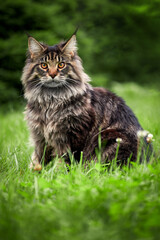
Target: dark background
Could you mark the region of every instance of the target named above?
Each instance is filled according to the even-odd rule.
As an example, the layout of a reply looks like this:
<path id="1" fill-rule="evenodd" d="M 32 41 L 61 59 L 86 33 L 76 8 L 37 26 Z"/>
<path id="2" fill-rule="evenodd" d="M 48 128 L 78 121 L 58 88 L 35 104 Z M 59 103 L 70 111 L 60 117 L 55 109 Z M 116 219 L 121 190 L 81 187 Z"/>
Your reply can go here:
<path id="1" fill-rule="evenodd" d="M 27 48 L 27 37 L 25 32 L 28 32 L 38 40 L 53 45 L 64 39 L 68 39 L 74 31 L 77 26 L 79 26 L 77 37 L 79 49 L 79 54 L 83 60 L 83 64 L 86 72 L 93 76 L 93 85 L 99 85 L 107 87 L 114 82 L 135 82 L 139 84 L 153 86 L 159 89 L 160 83 L 160 9 L 160 1 L 158 0 L 101 0 L 44 0 L 46 1 L 38 0 L 1 0 L 0 7 L 0 32 L 1 36 L 0 41 L 0 103 L 3 105 L 7 103 L 21 101 L 23 93 L 20 78 L 25 59 L 25 55 Z"/>

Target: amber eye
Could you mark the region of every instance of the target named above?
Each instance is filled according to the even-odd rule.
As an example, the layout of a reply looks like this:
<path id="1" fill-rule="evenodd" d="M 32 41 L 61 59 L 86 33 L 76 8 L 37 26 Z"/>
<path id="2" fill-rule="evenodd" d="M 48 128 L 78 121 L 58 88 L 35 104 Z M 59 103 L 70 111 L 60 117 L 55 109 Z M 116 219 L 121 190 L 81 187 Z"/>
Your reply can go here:
<path id="1" fill-rule="evenodd" d="M 48 67 L 47 63 L 41 63 L 41 68 L 45 69 L 49 68 Z"/>
<path id="2" fill-rule="evenodd" d="M 64 62 L 60 62 L 58 65 L 58 68 L 62 69 L 63 67 L 64 69 L 65 63 Z"/>

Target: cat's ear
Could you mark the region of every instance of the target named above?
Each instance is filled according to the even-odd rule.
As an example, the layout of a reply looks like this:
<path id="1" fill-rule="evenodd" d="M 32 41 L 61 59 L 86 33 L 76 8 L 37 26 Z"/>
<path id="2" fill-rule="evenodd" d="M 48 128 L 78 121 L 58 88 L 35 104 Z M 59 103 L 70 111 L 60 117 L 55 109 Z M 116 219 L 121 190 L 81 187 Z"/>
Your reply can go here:
<path id="1" fill-rule="evenodd" d="M 66 43 L 64 45 L 62 49 L 62 53 L 63 52 L 66 54 L 71 56 L 72 57 L 74 56 L 77 51 L 77 46 L 76 35 L 76 31 L 67 42 L 66 40 Z"/>
<path id="2" fill-rule="evenodd" d="M 33 58 L 39 55 L 46 50 L 46 47 L 40 43 L 34 38 L 30 36 L 28 38 L 28 48 L 31 55 L 31 58 Z"/>

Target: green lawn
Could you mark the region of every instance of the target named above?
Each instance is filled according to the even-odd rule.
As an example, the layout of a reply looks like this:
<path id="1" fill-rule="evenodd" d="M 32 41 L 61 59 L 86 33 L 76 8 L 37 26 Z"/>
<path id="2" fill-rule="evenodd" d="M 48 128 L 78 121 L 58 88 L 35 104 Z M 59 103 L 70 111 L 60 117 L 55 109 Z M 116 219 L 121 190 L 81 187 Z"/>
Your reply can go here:
<path id="1" fill-rule="evenodd" d="M 56 169 L 56 160 L 44 168 L 41 173 L 35 172 L 29 172 L 28 165 L 30 161 L 30 156 L 33 150 L 28 143 L 29 134 L 25 123 L 23 119 L 23 109 L 16 111 L 11 111 L 6 114 L 0 113 L 0 240 L 33 240 L 41 239 L 44 240 L 85 240 L 108 240 L 156 240 L 160 240 L 160 165 L 159 161 L 160 143 L 160 130 L 159 126 L 160 122 L 160 95 L 158 90 L 140 87 L 134 84 L 114 84 L 112 90 L 124 98 L 129 106 L 133 109 L 144 129 L 150 131 L 154 136 L 154 148 L 156 153 L 155 162 L 152 164 L 144 164 L 140 165 L 136 164 L 130 169 L 125 167 L 121 170 L 117 168 L 113 171 L 109 170 L 98 164 L 91 163 L 88 169 L 74 163 L 68 173 L 64 165 L 60 168 Z"/>

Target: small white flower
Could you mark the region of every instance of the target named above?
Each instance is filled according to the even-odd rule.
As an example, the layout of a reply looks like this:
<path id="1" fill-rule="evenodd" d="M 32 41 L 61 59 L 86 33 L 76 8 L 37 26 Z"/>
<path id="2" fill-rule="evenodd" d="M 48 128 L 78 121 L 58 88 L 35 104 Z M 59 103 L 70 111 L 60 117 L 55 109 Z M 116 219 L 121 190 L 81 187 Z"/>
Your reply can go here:
<path id="1" fill-rule="evenodd" d="M 137 132 L 137 134 L 138 138 L 142 138 L 146 137 L 147 144 L 148 143 L 152 143 L 150 142 L 154 141 L 153 136 L 154 135 L 145 130 L 141 130 Z"/>
<path id="2" fill-rule="evenodd" d="M 150 133 L 146 130 L 139 130 L 137 133 L 138 138 L 145 137 Z"/>
<path id="3" fill-rule="evenodd" d="M 123 142 L 122 141 L 122 138 L 116 138 L 116 142 L 119 143 Z"/>
<path id="4" fill-rule="evenodd" d="M 149 133 L 147 137 L 152 139 L 153 138 L 153 134 Z"/>
<path id="5" fill-rule="evenodd" d="M 147 143 L 149 143 L 153 141 L 154 141 L 153 136 L 154 135 L 150 133 L 148 134 L 146 139 Z"/>

